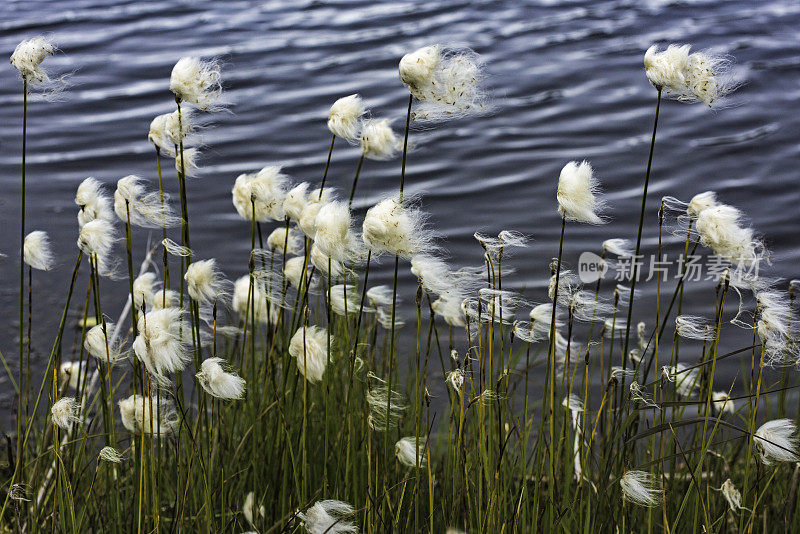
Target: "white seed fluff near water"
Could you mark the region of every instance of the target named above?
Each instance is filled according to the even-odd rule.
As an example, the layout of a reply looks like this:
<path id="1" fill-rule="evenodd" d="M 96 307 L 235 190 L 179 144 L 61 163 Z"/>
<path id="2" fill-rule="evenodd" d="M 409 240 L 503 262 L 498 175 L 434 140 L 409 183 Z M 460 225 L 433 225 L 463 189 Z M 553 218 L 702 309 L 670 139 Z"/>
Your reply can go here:
<path id="1" fill-rule="evenodd" d="M 232 197 L 234 206 L 241 217 L 246 220 L 255 220 L 259 222 L 266 222 L 276 220 L 283 220 L 285 215 L 283 206 L 290 180 L 288 176 L 282 173 L 280 166 L 266 166 L 256 173 L 250 174 L 243 174 L 238 176 L 232 189 Z"/>
<path id="2" fill-rule="evenodd" d="M 289 258 L 284 266 L 283 271 L 285 277 L 289 284 L 296 288 L 300 288 L 303 278 L 303 267 L 306 263 L 304 256 L 296 256 L 298 257 Z"/>
<path id="3" fill-rule="evenodd" d="M 730 508 L 734 512 L 741 509 L 741 493 L 737 490 L 732 481 L 728 477 L 722 485 L 720 489 Z"/>
<path id="4" fill-rule="evenodd" d="M 358 532 L 358 528 L 349 518 L 355 515 L 355 509 L 345 502 L 334 500 L 324 500 L 317 502 L 304 512 L 298 512 L 297 516 L 302 522 L 303 526 L 309 534 L 354 534 Z"/>
<path id="5" fill-rule="evenodd" d="M 254 309 L 255 320 L 260 323 L 265 324 L 269 321 L 273 322 L 277 320 L 277 309 L 272 309 L 273 305 L 277 305 L 279 301 L 280 297 L 276 298 L 272 293 L 268 293 L 264 284 L 254 279 L 252 295 L 250 292 L 250 275 L 244 275 L 235 281 L 234 286 L 232 302 L 233 309 L 243 318 L 247 317 L 250 321 L 251 310 Z"/>
<path id="6" fill-rule="evenodd" d="M 270 250 L 277 252 L 284 252 L 289 255 L 299 254 L 302 248 L 302 237 L 293 229 L 289 229 L 282 227 L 272 231 L 268 237 L 267 241 L 267 245 Z"/>
<path id="7" fill-rule="evenodd" d="M 412 436 L 402 438 L 395 443 L 395 454 L 399 462 L 408 467 L 416 467 L 421 468 L 426 465 L 425 451 L 426 447 L 426 439 Z"/>
<path id="8" fill-rule="evenodd" d="M 787 419 L 770 420 L 759 427 L 754 436 L 754 444 L 764 465 L 770 465 L 776 462 L 796 462 L 800 461 L 798 450 L 800 439 L 797 434 L 797 428 L 793 420 Z"/>
<path id="9" fill-rule="evenodd" d="M 220 80 L 220 68 L 216 61 L 203 61 L 196 57 L 183 57 L 173 67 L 170 80 L 170 89 L 178 99 L 195 104 L 199 108 L 204 110 L 213 109 L 219 102 L 222 92 Z"/>
<path id="10" fill-rule="evenodd" d="M 688 204 L 687 209 L 687 214 L 695 220 L 705 209 L 716 207 L 718 204 L 716 198 L 716 193 L 712 191 L 707 191 L 693 196 Z"/>
<path id="11" fill-rule="evenodd" d="M 652 46 L 645 52 L 644 61 L 646 74 L 653 86 L 666 92 L 668 96 L 687 102 L 704 102 L 709 108 L 722 97 L 733 89 L 728 72 L 730 62 L 727 58 L 705 51 L 690 53 L 691 46 L 670 44 L 664 51 L 659 51 L 657 45 Z"/>
<path id="12" fill-rule="evenodd" d="M 445 261 L 435 256 L 426 254 L 416 254 L 411 259 L 411 271 L 427 291 L 439 295 L 444 293 L 453 286 L 453 274 Z"/>
<path id="13" fill-rule="evenodd" d="M 158 286 L 158 282 L 155 273 L 151 272 L 147 272 L 138 276 L 133 283 L 133 298 L 136 309 L 140 309 L 144 308 L 148 310 L 153 307 L 153 303 Z"/>
<path id="14" fill-rule="evenodd" d="M 484 113 L 489 109 L 487 93 L 483 87 L 483 82 L 485 78 L 483 62 L 478 54 L 467 48 L 452 48 L 441 45 L 430 45 L 404 55 L 399 64 L 400 79 L 419 102 L 414 112 L 414 120 L 427 122 L 454 119 L 468 115 Z"/>
<path id="15" fill-rule="evenodd" d="M 390 119 L 366 119 L 363 123 L 360 135 L 360 144 L 362 153 L 365 158 L 373 160 L 387 160 L 396 156 L 402 148 L 402 142 L 395 133 L 392 128 Z"/>
<path id="16" fill-rule="evenodd" d="M 386 431 L 388 427 L 395 426 L 407 409 L 404 396 L 399 391 L 392 389 L 391 394 L 385 381 L 378 378 L 371 373 L 367 376 L 375 383 L 369 389 L 366 395 L 366 400 L 370 409 L 368 419 L 368 423 L 371 429 L 381 432 Z"/>
<path id="17" fill-rule="evenodd" d="M 362 117 L 366 111 L 362 98 L 357 94 L 353 94 L 348 96 L 340 98 L 334 102 L 330 109 L 327 125 L 330 132 L 334 135 L 353 143 L 357 141 L 361 129 Z"/>
<path id="18" fill-rule="evenodd" d="M 165 436 L 174 432 L 179 427 L 179 419 L 172 402 L 164 398 L 160 399 L 137 395 L 132 395 L 118 402 L 121 419 L 124 427 L 130 432 L 135 434 L 156 435 Z"/>
<path id="19" fill-rule="evenodd" d="M 87 177 L 77 188 L 75 199 L 75 203 L 81 208 L 78 214 L 78 218 L 79 226 L 82 227 L 87 223 L 96 219 L 103 219 L 109 221 L 113 221 L 113 213 L 111 207 L 111 199 L 104 193 L 102 184 L 96 179 L 92 177 Z"/>
<path id="20" fill-rule="evenodd" d="M 683 338 L 705 341 L 710 341 L 714 339 L 715 335 L 715 329 L 708 322 L 705 318 L 699 316 L 687 315 L 681 315 L 676 317 L 676 331 L 678 335 Z"/>
<path id="21" fill-rule="evenodd" d="M 78 248 L 87 255 L 94 255 L 97 257 L 99 274 L 104 275 L 108 275 L 113 274 L 113 264 L 110 255 L 111 251 L 116 240 L 116 232 L 112 223 L 104 219 L 95 219 L 83 225 L 80 231 L 77 243 Z"/>
<path id="22" fill-rule="evenodd" d="M 432 233 L 426 227 L 426 215 L 418 208 L 400 202 L 399 197 L 394 195 L 381 201 L 367 211 L 363 224 L 363 239 L 368 248 L 376 255 L 387 253 L 409 259 L 416 254 L 427 251 L 431 248 L 433 237 Z"/>
<path id="23" fill-rule="evenodd" d="M 345 264 L 354 264 L 361 263 L 366 255 L 366 249 L 361 239 L 352 228 L 352 219 L 350 210 L 346 202 L 334 201 L 321 206 L 316 216 L 314 226 L 316 230 L 314 236 L 314 248 L 338 262 Z"/>
<path id="24" fill-rule="evenodd" d="M 184 319 L 184 311 L 179 308 L 167 308 L 140 314 L 138 321 L 138 335 L 133 343 L 133 350 L 137 357 L 145 366 L 151 375 L 161 384 L 167 383 L 166 373 L 174 373 L 181 372 L 190 358 L 187 347 L 190 342 L 190 331 L 188 323 Z"/>
<path id="25" fill-rule="evenodd" d="M 167 129 L 170 119 L 171 114 L 169 113 L 158 115 L 151 120 L 147 138 L 155 147 L 159 153 L 170 155 L 174 155 L 174 146 L 167 135 Z"/>
<path id="26" fill-rule="evenodd" d="M 666 366 L 662 367 L 662 376 L 671 382 L 675 382 L 676 391 L 681 397 L 688 398 L 693 394 L 695 388 L 698 384 L 699 372 L 697 368 L 688 369 L 686 365 L 679 363 L 673 366 Z"/>
<path id="27" fill-rule="evenodd" d="M 308 201 L 308 191 L 309 184 L 305 182 L 301 182 L 290 189 L 287 193 L 284 199 L 283 206 L 285 217 L 297 223 L 299 222 L 302 212 Z"/>
<path id="28" fill-rule="evenodd" d="M 648 472 L 637 470 L 628 470 L 620 480 L 620 485 L 626 500 L 638 505 L 648 507 L 657 505 L 659 491 L 656 487 L 656 483 L 654 477 Z"/>
<path id="29" fill-rule="evenodd" d="M 303 326 L 296 331 L 289 343 L 289 353 L 294 359 L 300 373 L 311 383 L 316 383 L 322 380 L 328 361 L 328 335 L 325 329 L 315 326 Z"/>
<path id="30" fill-rule="evenodd" d="M 24 40 L 18 44 L 10 58 L 10 63 L 20 74 L 23 79 L 30 85 L 40 85 L 50 83 L 50 79 L 48 74 L 42 66 L 42 63 L 46 57 L 55 53 L 56 48 L 48 37 L 38 36 L 30 39 Z"/>
<path id="31" fill-rule="evenodd" d="M 310 239 L 314 238 L 316 231 L 316 217 L 322 207 L 332 200 L 332 189 L 326 188 L 321 194 L 319 188 L 311 191 L 306 198 L 306 201 L 299 218 L 296 221 L 299 228 Z"/>
<path id="32" fill-rule="evenodd" d="M 634 248 L 633 244 L 630 240 L 617 238 L 605 240 L 602 244 L 603 250 L 608 253 L 618 256 L 626 257 L 634 255 Z"/>
<path id="33" fill-rule="evenodd" d="M 225 296 L 226 281 L 217 266 L 215 259 L 208 259 L 194 262 L 187 267 L 184 278 L 187 283 L 187 290 L 192 299 L 200 303 L 211 303 Z"/>
<path id="34" fill-rule="evenodd" d="M 739 262 L 749 266 L 760 258 L 761 242 L 755 237 L 753 229 L 740 225 L 744 215 L 736 208 L 726 205 L 718 205 L 703 210 L 697 217 L 696 226 L 703 245 L 712 249 L 714 253 L 735 264 Z"/>
<path id="35" fill-rule="evenodd" d="M 51 408 L 51 414 L 53 423 L 61 429 L 68 430 L 72 424 L 80 421 L 80 407 L 74 398 L 66 397 L 56 401 Z"/>
<path id="36" fill-rule="evenodd" d="M 104 364 L 113 366 L 125 357 L 122 348 L 122 339 L 113 340 L 111 335 L 114 330 L 114 323 L 106 323 L 104 331 L 103 325 L 99 324 L 92 327 L 86 334 L 84 342 L 84 346 L 90 355 Z"/>
<path id="37" fill-rule="evenodd" d="M 86 369 L 86 365 L 84 362 L 76 361 L 67 361 L 62 363 L 59 369 L 59 375 L 63 383 L 68 383 L 69 387 L 73 389 L 76 389 L 82 377 L 82 372 Z"/>
<path id="38" fill-rule="evenodd" d="M 223 365 L 225 362 L 222 358 L 212 357 L 203 361 L 201 365 L 201 371 L 196 374 L 197 379 L 205 391 L 209 394 L 217 398 L 226 399 L 241 399 L 244 394 L 246 381 L 231 369 L 227 370 Z"/>
<path id="39" fill-rule="evenodd" d="M 197 148 L 185 148 L 182 152 L 177 153 L 175 157 L 175 169 L 179 174 L 183 173 L 187 177 L 192 177 L 196 175 L 200 169 L 199 166 L 199 162 L 200 150 Z"/>
<path id="40" fill-rule="evenodd" d="M 98 455 L 98 459 L 104 461 L 114 463 L 121 463 L 123 459 L 122 454 L 118 450 L 113 447 L 109 446 L 104 446 L 100 451 Z"/>
<path id="41" fill-rule="evenodd" d="M 168 204 L 169 196 L 165 194 L 163 196 L 158 192 L 147 193 L 142 179 L 134 175 L 129 175 L 119 180 L 114 195 L 114 209 L 117 216 L 125 223 L 129 221 L 131 225 L 148 228 L 169 227 L 177 225 L 181 220 L 172 213 Z"/>
<path id="42" fill-rule="evenodd" d="M 599 184 L 593 173 L 591 165 L 586 161 L 581 162 L 571 161 L 564 166 L 559 177 L 557 196 L 559 207 L 558 211 L 566 220 L 594 224 L 601 224 L 605 222 L 598 214 L 606 204 L 596 196 L 599 194 Z"/>
<path id="43" fill-rule="evenodd" d="M 189 144 L 189 137 L 196 128 L 196 118 L 193 110 L 184 108 L 179 114 L 178 110 L 166 115 L 163 133 L 168 143 L 172 145 L 171 153 L 175 153 L 180 144 Z"/>
<path id="44" fill-rule="evenodd" d="M 712 400 L 714 411 L 717 413 L 727 413 L 733 414 L 736 412 L 734 401 L 730 400 L 728 392 L 724 391 L 712 392 Z"/>
<path id="45" fill-rule="evenodd" d="M 351 315 L 357 313 L 360 307 L 360 295 L 357 290 L 357 286 L 338 284 L 331 287 L 328 295 L 332 311 L 340 316 Z"/>
<path id="46" fill-rule="evenodd" d="M 462 393 L 463 386 L 465 379 L 465 375 L 463 370 L 457 368 L 447 374 L 446 379 L 446 383 L 460 396 Z"/>
<path id="47" fill-rule="evenodd" d="M 50 241 L 47 233 L 43 231 L 34 231 L 26 235 L 23 244 L 23 259 L 26 264 L 34 269 L 47 271 L 53 267 L 55 260 L 51 247 Z"/>

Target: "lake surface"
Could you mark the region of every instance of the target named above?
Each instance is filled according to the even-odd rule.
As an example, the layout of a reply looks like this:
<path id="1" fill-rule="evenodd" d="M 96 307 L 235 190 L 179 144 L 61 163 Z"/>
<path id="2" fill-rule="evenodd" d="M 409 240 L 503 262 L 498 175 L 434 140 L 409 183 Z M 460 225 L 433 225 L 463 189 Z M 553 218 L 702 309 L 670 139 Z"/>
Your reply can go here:
<path id="1" fill-rule="evenodd" d="M 320 180 L 330 138 L 325 123 L 329 105 L 340 96 L 360 92 L 375 117 L 390 117 L 400 129 L 408 96 L 395 69 L 403 53 L 436 42 L 470 46 L 486 59 L 495 112 L 412 132 L 416 148 L 408 157 L 407 192 L 418 195 L 454 265 L 479 265 L 483 252 L 471 235 L 513 229 L 532 236 L 532 244 L 503 263 L 518 271 L 504 280 L 504 288 L 519 289 L 531 301 L 544 302 L 550 259 L 557 254 L 560 221 L 554 193 L 560 168 L 569 160 L 591 160 L 607 195 L 610 223 L 601 227 L 568 225 L 564 259 L 573 266 L 582 250 L 599 251 L 602 240 L 613 237 L 635 238 L 656 93 L 644 75 L 641 57 L 650 44 L 687 43 L 732 55 L 734 77 L 741 85 L 721 111 L 670 101 L 663 103 L 656 146 L 645 236 L 645 255 L 655 251 L 658 202 L 666 194 L 685 200 L 707 189 L 746 212 L 772 251 L 771 277 L 800 278 L 799 185 L 800 3 L 796 1 L 603 1 L 281 2 L 203 2 L 5 1 L 0 12 L 0 55 L 7 58 L 20 40 L 44 33 L 52 36 L 61 52 L 45 61 L 52 73 L 71 72 L 71 86 L 59 101 L 32 101 L 29 108 L 27 228 L 49 231 L 59 263 L 55 271 L 34 273 L 35 361 L 41 367 L 52 342 L 76 253 L 75 187 L 88 175 L 112 185 L 122 176 L 135 173 L 155 183 L 155 152 L 146 137 L 152 117 L 175 109 L 168 82 L 173 63 L 186 54 L 221 58 L 229 112 L 215 113 L 203 133 L 203 173 L 188 184 L 192 241 L 198 257 L 216 257 L 230 278 L 246 274 L 250 226 L 237 217 L 229 197 L 236 175 L 279 163 L 296 181 Z M 0 298 L 7 317 L 0 327 L 0 350 L 16 369 L 21 83 L 10 65 L 0 71 L 0 253 Z M 365 162 L 356 203 L 358 215 L 398 185 L 400 162 Z M 339 143 L 334 153 L 328 183 L 348 191 L 358 157 L 358 149 Z M 693 313 L 712 315 L 713 283 L 692 285 L 687 304 Z M 103 282 L 105 312 L 114 318 L 125 301 L 127 281 Z M 654 284 L 645 284 L 634 316 L 652 325 Z M 2 422 L 11 420 L 12 387 L 1 372 Z M 412 307 L 415 279 L 403 268 L 401 293 Z M 720 363 L 721 384 L 734 377 L 739 366 L 732 359 Z M 141 261 L 149 232 L 135 231 L 136 265 Z M 391 262 L 385 261 L 369 280 L 391 282 Z M 76 288 L 75 303 L 86 297 L 83 277 Z M 670 238 L 670 255 L 682 249 L 678 238 Z M 176 191 L 175 176 L 167 170 L 168 189 Z M 742 347 L 733 340 L 720 350 Z"/>

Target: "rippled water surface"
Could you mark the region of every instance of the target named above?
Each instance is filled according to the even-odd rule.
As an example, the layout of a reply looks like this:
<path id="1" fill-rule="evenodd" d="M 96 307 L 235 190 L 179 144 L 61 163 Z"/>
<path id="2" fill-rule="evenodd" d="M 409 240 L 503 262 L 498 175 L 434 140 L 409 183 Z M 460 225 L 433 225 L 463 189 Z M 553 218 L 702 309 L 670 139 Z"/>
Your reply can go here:
<path id="1" fill-rule="evenodd" d="M 454 265 L 481 264 L 481 251 L 471 234 L 512 229 L 531 235 L 534 242 L 505 263 L 518 271 L 504 281 L 504 288 L 520 289 L 531 301 L 544 301 L 549 261 L 557 252 L 560 223 L 555 200 L 556 179 L 566 160 L 590 159 L 608 197 L 611 222 L 603 227 L 568 225 L 564 260 L 574 265 L 581 250 L 598 250 L 602 240 L 612 237 L 634 238 L 656 93 L 643 75 L 642 54 L 653 43 L 684 42 L 730 54 L 735 59 L 733 74 L 741 85 L 721 111 L 669 101 L 662 106 L 645 236 L 646 254 L 655 252 L 658 200 L 666 194 L 685 199 L 709 188 L 747 213 L 773 252 L 770 274 L 788 279 L 798 276 L 800 235 L 798 231 L 798 154 L 800 75 L 800 3 L 793 1 L 595 1 L 272 2 L 126 2 L 81 0 L 65 2 L 5 1 L 0 12 L 0 55 L 7 58 L 20 40 L 42 33 L 52 35 L 61 52 L 45 61 L 53 73 L 71 72 L 71 86 L 59 101 L 31 101 L 28 122 L 28 228 L 49 231 L 59 262 L 57 270 L 34 275 L 34 364 L 41 367 L 52 342 L 76 252 L 75 187 L 88 175 L 110 184 L 129 173 L 155 180 L 155 153 L 146 138 L 151 117 L 175 108 L 167 83 L 173 63 L 185 54 L 220 57 L 230 112 L 213 114 L 204 133 L 203 173 L 188 184 L 192 242 L 199 257 L 218 257 L 228 276 L 246 273 L 250 227 L 235 215 L 229 191 L 237 174 L 279 162 L 295 180 L 320 180 L 330 137 L 325 125 L 328 107 L 338 97 L 358 91 L 376 116 L 393 118 L 399 128 L 404 118 L 407 93 L 398 80 L 396 66 L 403 53 L 435 41 L 468 45 L 485 57 L 495 104 L 494 113 L 411 132 L 416 148 L 409 156 L 407 191 L 419 196 Z M 17 264 L 22 93 L 16 72 L 8 65 L 0 73 L 0 253 L 0 297 L 6 316 L 0 331 L 0 348 L 13 369 L 16 365 Z M 400 161 L 365 163 L 356 203 L 359 213 L 398 184 Z M 357 149 L 340 144 L 335 149 L 329 180 L 338 189 L 349 189 L 357 160 Z M 123 281 L 103 282 L 107 313 L 114 317 L 123 304 L 128 285 Z M 711 314 L 714 287 L 706 282 L 688 293 L 695 312 Z M 652 326 L 654 284 L 648 284 L 634 314 Z M 401 291 L 409 308 L 413 302 L 414 279 L 404 268 Z M 148 232 L 136 230 L 136 263 L 141 262 Z M 391 282 L 390 262 L 384 262 L 370 280 Z M 0 388 L 9 407 L 10 383 L 0 372 Z M 733 377 L 738 365 L 721 361 L 723 376 Z M 86 282 L 81 278 L 74 300 L 83 301 Z M 671 254 L 679 251 L 678 239 L 669 237 Z M 168 174 L 169 190 L 176 191 L 175 174 Z"/>

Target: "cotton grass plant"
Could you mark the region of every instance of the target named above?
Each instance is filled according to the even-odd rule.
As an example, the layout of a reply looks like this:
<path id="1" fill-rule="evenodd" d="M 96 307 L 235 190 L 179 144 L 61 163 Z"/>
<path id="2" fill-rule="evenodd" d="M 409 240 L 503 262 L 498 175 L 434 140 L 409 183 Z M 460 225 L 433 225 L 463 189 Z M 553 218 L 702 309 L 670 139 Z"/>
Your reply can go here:
<path id="1" fill-rule="evenodd" d="M 40 387 L 32 387 L 29 348 L 34 314 L 31 276 L 48 276 L 56 263 L 43 230 L 25 234 L 23 149 L 23 208 L 20 250 L 20 362 L 14 383 L 19 399 L 11 463 L 4 469 L 2 523 L 20 531 L 385 532 L 579 532 L 790 531 L 798 529 L 798 445 L 795 367 L 799 360 L 794 289 L 769 277 L 766 244 L 741 211 L 710 190 L 687 199 L 663 198 L 657 218 L 645 208 L 662 95 L 716 107 L 732 87 L 724 71 L 729 60 L 679 44 L 645 52 L 645 77 L 658 93 L 636 240 L 605 235 L 606 203 L 599 178 L 608 172 L 579 159 L 566 163 L 558 176 L 551 176 L 552 204 L 562 222 L 558 251 L 544 249 L 523 232 L 475 233 L 473 265 L 453 265 L 428 220 L 422 195 L 405 195 L 411 126 L 447 127 L 447 119 L 477 120 L 493 106 L 485 86 L 485 64 L 473 50 L 430 44 L 400 59 L 398 93 L 408 95 L 408 107 L 384 118 L 371 118 L 364 98 L 355 94 L 336 99 L 325 118 L 332 137 L 322 174 L 298 183 L 275 163 L 230 178 L 233 208 L 249 231 L 248 253 L 235 258 L 197 258 L 190 241 L 188 196 L 203 114 L 224 107 L 219 64 L 188 56 L 176 62 L 168 84 L 178 108 L 141 126 L 156 153 L 157 181 L 130 175 L 118 180 L 112 201 L 102 181 L 89 177 L 76 187 L 78 254 Z M 635 306 L 636 284 L 583 283 L 568 266 L 573 257 L 566 225 L 586 224 L 606 265 L 640 255 L 643 236 L 657 235 L 661 254 L 663 229 L 675 228 L 685 253 L 708 250 L 723 258 L 725 268 L 715 287 L 689 283 L 684 262 L 675 288 L 656 280 L 656 310 Z M 398 188 L 361 213 L 352 210 L 364 160 L 389 160 L 400 156 Z M 46 38 L 22 42 L 11 61 L 23 78 L 25 125 L 29 87 L 52 82 L 41 62 L 55 50 Z M 350 183 L 334 183 L 328 172 L 337 138 L 360 148 Z M 123 226 L 128 295 L 118 318 L 103 312 L 119 308 L 100 287 L 118 283 Z M 369 269 L 384 256 L 393 264 L 392 284 L 374 284 Z M 702 317 L 683 311 L 685 290 L 706 301 L 714 311 Z M 67 318 L 77 308 L 83 319 L 72 350 L 63 343 Z M 541 283 L 520 293 L 513 267 L 534 270 Z M 155 248 L 139 250 L 131 236 L 145 228 L 161 234 Z M 543 259 L 532 265 L 516 265 L 513 252 L 535 246 Z M 739 361 L 743 370 L 731 381 L 715 372 L 720 360 Z M 401 276 L 417 283 L 413 294 L 401 294 Z M 164 186 L 177 180 L 176 210 Z M 730 333 L 738 327 L 751 342 L 742 347 Z M 86 284 L 86 299 L 72 302 L 77 284 Z M 391 124 L 406 115 L 402 136 Z M 175 157 L 176 166 L 162 165 L 161 156 Z"/>

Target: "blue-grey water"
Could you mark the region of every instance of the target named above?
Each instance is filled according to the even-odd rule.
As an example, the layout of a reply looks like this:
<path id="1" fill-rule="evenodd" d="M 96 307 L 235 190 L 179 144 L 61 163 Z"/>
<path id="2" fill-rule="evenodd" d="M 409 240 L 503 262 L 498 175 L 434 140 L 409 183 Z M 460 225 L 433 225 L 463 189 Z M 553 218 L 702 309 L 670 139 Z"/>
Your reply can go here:
<path id="1" fill-rule="evenodd" d="M 198 257 L 217 257 L 229 277 L 246 273 L 250 226 L 238 218 L 229 200 L 235 176 L 277 163 L 296 180 L 320 180 L 330 137 L 325 124 L 329 105 L 340 96 L 359 92 L 375 115 L 403 123 L 407 93 L 397 77 L 398 58 L 417 47 L 438 42 L 469 46 L 485 57 L 494 113 L 411 132 L 416 145 L 408 160 L 407 191 L 419 197 L 454 265 L 480 265 L 482 252 L 471 234 L 513 229 L 532 236 L 533 242 L 504 263 L 518 272 L 504 280 L 504 288 L 521 289 L 530 301 L 543 302 L 551 257 L 556 256 L 560 223 L 554 194 L 559 170 L 568 160 L 591 160 L 608 199 L 610 222 L 602 227 L 568 224 L 564 259 L 574 266 L 581 251 L 595 250 L 609 237 L 635 237 L 656 94 L 644 75 L 641 56 L 652 43 L 681 42 L 731 55 L 738 88 L 719 111 L 668 100 L 662 105 L 645 230 L 645 254 L 654 253 L 657 203 L 666 194 L 686 200 L 700 191 L 715 189 L 723 201 L 740 207 L 764 236 L 773 256 L 769 274 L 789 280 L 800 275 L 798 136 L 800 132 L 800 3 L 795 0 L 727 1 L 608 0 L 527 2 L 519 1 L 207 1 L 128 2 L 108 0 L 5 1 L 0 9 L 0 56 L 8 57 L 20 40 L 43 33 L 52 37 L 61 50 L 45 62 L 52 73 L 70 73 L 68 90 L 56 101 L 29 102 L 27 228 L 48 231 L 59 263 L 52 272 L 34 272 L 34 365 L 40 369 L 50 348 L 76 254 L 75 187 L 90 175 L 112 186 L 120 177 L 135 173 L 155 184 L 155 157 L 146 135 L 152 117 L 175 109 L 167 84 L 173 63 L 186 54 L 220 58 L 229 112 L 215 113 L 203 133 L 203 173 L 188 183 L 192 241 Z M 0 328 L 0 348 L 12 369 L 16 368 L 17 305 L 22 84 L 8 64 L 0 70 L 0 253 L 0 300 L 5 317 Z M 398 184 L 400 162 L 366 162 L 356 203 L 359 214 Z M 337 144 L 328 183 L 347 191 L 357 163 L 358 149 Z M 710 316 L 713 305 L 713 283 L 696 284 L 687 296 L 690 311 Z M 105 312 L 114 317 L 125 301 L 127 281 L 103 282 Z M 643 284 L 635 317 L 652 325 L 654 284 Z M 12 387 L 1 369 L 2 421 L 12 420 Z M 718 384 L 726 389 L 740 368 L 733 358 L 720 363 Z M 415 281 L 403 268 L 401 292 L 411 306 Z M 384 262 L 370 278 L 377 283 L 391 281 L 390 262 Z M 141 259 L 149 232 L 135 230 L 136 265 Z M 747 342 L 747 333 L 725 342 L 721 350 L 735 350 Z M 80 278 L 74 299 L 76 305 L 85 298 L 86 278 Z M 175 175 L 167 170 L 168 190 L 176 191 Z M 678 239 L 669 238 L 671 255 L 679 251 Z"/>

